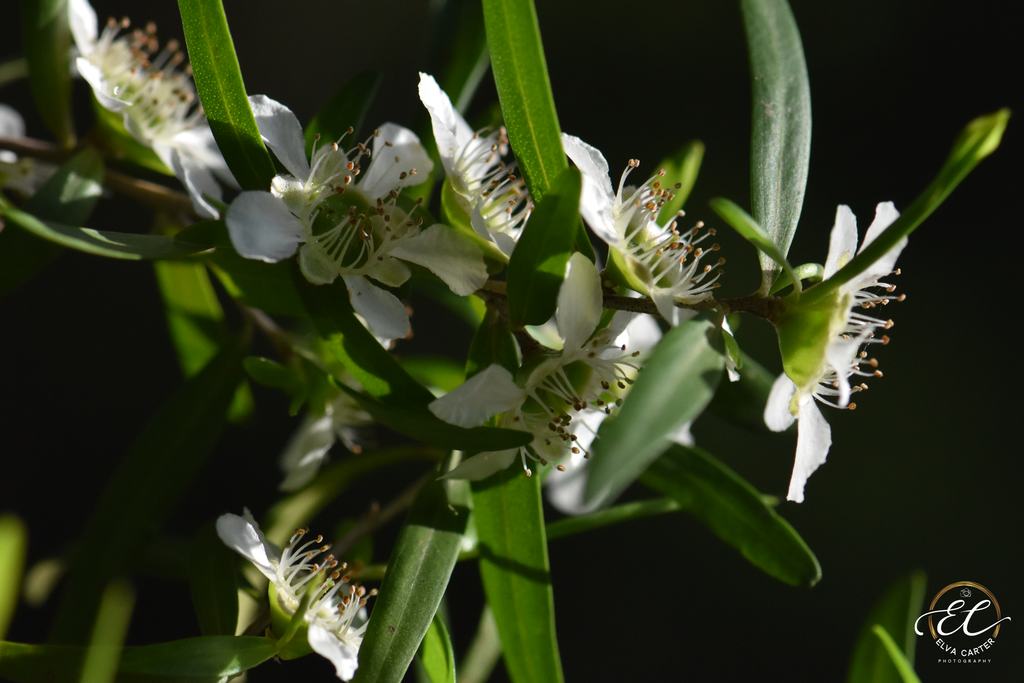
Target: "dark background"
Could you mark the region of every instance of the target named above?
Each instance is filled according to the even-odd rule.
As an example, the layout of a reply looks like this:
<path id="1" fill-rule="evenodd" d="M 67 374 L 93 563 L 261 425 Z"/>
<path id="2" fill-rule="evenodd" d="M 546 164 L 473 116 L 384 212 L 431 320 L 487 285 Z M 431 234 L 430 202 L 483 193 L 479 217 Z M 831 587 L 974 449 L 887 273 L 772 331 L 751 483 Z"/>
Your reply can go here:
<path id="1" fill-rule="evenodd" d="M 1010 681 L 1024 673 L 1022 555 L 1019 323 L 1021 122 L 1012 118 L 1002 148 L 981 164 L 913 237 L 900 260 L 899 288 L 909 299 L 894 310 L 893 343 L 878 353 L 885 373 L 851 412 L 827 411 L 835 439 L 828 462 L 810 479 L 804 504 L 784 503 L 779 510 L 803 536 L 823 565 L 823 580 L 813 589 L 794 589 L 765 576 L 692 519 L 675 514 L 552 542 L 550 556 L 566 680 L 737 680 L 755 676 L 807 681 L 842 680 L 857 631 L 871 606 L 892 582 L 916 567 L 928 571 L 928 599 L 947 584 L 966 579 L 989 587 L 1009 617 L 987 665 L 939 665 L 929 638 L 920 638 L 917 669 L 923 681 Z M 143 424 L 181 382 L 150 265 L 67 253 L 29 285 L 0 300 L 0 509 L 19 513 L 30 527 L 30 562 L 55 553 L 78 534 L 107 477 Z M 831 1 L 794 0 L 810 74 L 814 126 L 809 185 L 791 262 L 823 261 L 837 203 L 849 204 L 865 230 L 877 202 L 891 200 L 904 209 L 934 176 L 959 130 L 971 119 L 1006 105 L 1020 112 L 1020 32 L 1001 2 Z M 716 225 L 705 202 L 720 195 L 749 206 L 749 87 L 742 24 L 735 2 L 684 3 L 538 2 L 550 73 L 562 127 L 604 151 L 615 176 L 633 156 L 650 168 L 690 138 L 702 138 L 708 149 L 689 207 L 689 216 Z M 384 72 L 383 86 L 366 123 L 391 120 L 412 126 L 422 114 L 415 87 L 426 49 L 418 33 L 428 17 L 427 2 L 376 2 L 371 9 L 347 2 L 225 2 L 248 90 L 284 101 L 305 122 L 338 85 L 368 66 Z M 246 428 L 231 427 L 167 528 L 184 537 L 218 514 L 248 505 L 258 512 L 273 502 L 277 454 L 294 425 L 278 394 L 257 390 L 257 416 Z M 795 436 L 753 437 L 708 417 L 694 428 L 698 441 L 764 492 L 784 496 L 792 462 Z M 171 581 L 141 578 L 130 642 L 154 642 L 196 634 L 185 587 Z M 483 597 L 474 565 L 458 566 L 448 593 L 457 648 L 466 648 Z M 402 487 L 420 472 L 412 468 L 365 482 L 318 520 L 324 529 Z M 758 285 L 754 249 L 722 230 L 719 234 L 728 263 L 722 294 L 743 295 Z M 98 14 L 158 20 L 163 38 L 181 37 L 174 2 L 96 2 Z M 750 318 L 737 333 L 742 347 L 774 371 L 780 368 L 771 328 Z M 8 638 L 32 643 L 44 639 L 54 600 L 39 609 L 20 606 Z M 467 343 L 469 330 L 431 330 L 422 323 L 404 353 L 433 352 Z M 107 202 L 90 227 L 148 230 L 146 213 Z M 325 661 L 310 659 L 254 670 L 252 681 L 331 670 Z M 12 2 L 0 24 L 0 59 L 18 53 Z M 30 112 L 26 86 L 0 89 L 0 100 Z M 482 114 L 496 98 L 488 76 L 470 113 Z M 47 137 L 39 121 L 30 121 L 30 135 Z M 75 91 L 86 112 L 87 88 L 79 82 Z"/>

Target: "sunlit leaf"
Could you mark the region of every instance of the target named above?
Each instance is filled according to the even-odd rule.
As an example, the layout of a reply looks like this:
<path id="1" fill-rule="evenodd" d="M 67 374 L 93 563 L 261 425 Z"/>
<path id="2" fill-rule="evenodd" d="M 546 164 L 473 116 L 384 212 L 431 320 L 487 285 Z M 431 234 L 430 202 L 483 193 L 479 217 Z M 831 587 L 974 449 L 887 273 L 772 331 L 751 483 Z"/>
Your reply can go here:
<path id="1" fill-rule="evenodd" d="M 877 624 L 872 627 L 872 632 L 881 642 L 886 652 L 889 656 L 903 683 L 921 683 L 920 679 L 913 670 L 913 666 L 890 635 L 883 626 Z"/>
<path id="2" fill-rule="evenodd" d="M 115 580 L 103 591 L 97 616 L 89 646 L 84 660 L 80 679 L 80 683 L 111 683 L 114 679 L 123 652 L 122 648 L 127 632 L 135 600 L 134 592 L 129 585 L 122 580 Z"/>
<path id="3" fill-rule="evenodd" d="M 246 190 L 267 190 L 275 173 L 274 164 L 264 145 L 249 103 L 221 0 L 179 0 L 178 4 L 196 87 L 212 132 L 228 166 L 241 187 Z"/>
<path id="4" fill-rule="evenodd" d="M 877 624 L 885 629 L 890 638 L 912 666 L 914 659 L 917 637 L 914 631 L 914 623 L 923 610 L 927 578 L 923 571 L 917 570 L 901 578 L 891 586 L 871 611 L 860 630 L 851 660 L 846 683 L 902 683 L 904 680 L 886 646 L 874 629 Z"/>
<path id="5" fill-rule="evenodd" d="M 786 0 L 741 0 L 740 5 L 743 15 L 750 61 L 753 106 L 751 140 L 751 202 L 754 218 L 762 226 L 782 257 L 787 255 L 797 228 L 807 181 L 811 138 L 811 112 L 808 75 L 798 28 Z M 763 248 L 759 255 L 762 271 L 761 293 L 767 293 L 782 264 L 779 258 Z"/>
<path id="6" fill-rule="evenodd" d="M 720 380 L 725 364 L 722 352 L 711 344 L 720 342 L 717 330 L 709 321 L 693 320 L 669 331 L 655 348 L 635 382 L 618 414 L 604 421 L 591 448 L 593 454 L 587 488 L 587 500 L 611 501 L 635 480 L 671 443 L 670 438 L 683 424 L 696 418 L 712 398 Z"/>
<path id="7" fill-rule="evenodd" d="M 509 467 L 485 480 L 472 483 L 475 521 L 479 540 L 479 564 L 487 601 L 493 611 L 504 653 L 505 666 L 513 683 L 555 683 L 564 680 L 555 632 L 554 604 L 541 499 L 539 476 L 527 477 L 519 467 Z"/>
<path id="8" fill-rule="evenodd" d="M 456 677 L 454 652 L 449 634 L 439 614 L 435 615 L 422 641 L 418 655 L 430 683 L 455 683 Z"/>
<path id="9" fill-rule="evenodd" d="M 738 550 L 755 565 L 770 575 L 794 586 L 813 586 L 821 578 L 821 570 L 816 558 L 796 531 L 766 503 L 758 491 L 729 468 L 705 451 L 675 444 L 640 477 L 643 483 L 676 500 L 686 511 L 706 524 L 715 534 Z"/>
<path id="10" fill-rule="evenodd" d="M 359 666 L 354 681 L 358 683 L 400 683 L 434 618 L 458 556 L 469 515 L 469 487 L 465 481 L 447 483 L 430 478 L 419 493 L 388 562 L 388 568 L 372 611 L 370 620 L 359 654 Z"/>

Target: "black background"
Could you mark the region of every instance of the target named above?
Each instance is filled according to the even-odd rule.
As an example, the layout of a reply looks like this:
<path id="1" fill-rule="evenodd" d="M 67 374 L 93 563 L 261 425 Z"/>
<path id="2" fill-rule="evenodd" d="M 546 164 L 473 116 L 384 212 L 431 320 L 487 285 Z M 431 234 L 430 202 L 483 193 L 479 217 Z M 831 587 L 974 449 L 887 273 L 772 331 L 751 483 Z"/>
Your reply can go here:
<path id="1" fill-rule="evenodd" d="M 823 564 L 823 580 L 813 589 L 794 589 L 767 577 L 690 518 L 672 515 L 552 542 L 550 553 L 566 680 L 732 680 L 765 676 L 798 681 L 841 680 L 861 621 L 890 583 L 915 567 L 928 571 L 928 599 L 947 584 L 966 579 L 988 586 L 1014 621 L 1004 625 L 988 666 L 939 665 L 929 637 L 920 638 L 916 667 L 923 681 L 1011 681 L 1024 671 L 1024 650 L 1016 621 L 1024 618 L 1021 564 L 1020 327 L 1020 121 L 1012 118 L 1002 148 L 975 171 L 909 241 L 898 285 L 909 298 L 894 311 L 893 342 L 878 354 L 885 372 L 853 412 L 828 411 L 835 441 L 827 463 L 809 480 L 806 503 L 780 506 Z M 31 562 L 59 551 L 79 533 L 103 483 L 146 420 L 181 382 L 150 265 L 68 253 L 31 283 L 0 301 L 0 510 L 14 511 L 29 523 Z M 803 37 L 810 76 L 814 125 L 809 184 L 791 262 L 823 261 L 837 203 L 849 204 L 865 229 L 879 200 L 906 207 L 937 172 L 957 132 L 972 118 L 1004 106 L 1020 111 L 1020 41 L 1004 2 L 899 1 L 819 2 L 796 0 L 792 6 Z M 602 149 L 615 175 L 634 156 L 650 168 L 689 138 L 703 139 L 708 153 L 687 212 L 715 226 L 705 202 L 718 195 L 749 205 L 749 84 L 741 19 L 735 3 L 538 2 L 561 128 Z M 416 70 L 424 66 L 426 2 L 379 2 L 366 9 L 347 2 L 243 2 L 225 1 L 248 91 L 280 99 L 305 122 L 338 85 L 368 66 L 382 70 L 385 80 L 366 124 L 389 120 L 412 126 L 420 120 Z M 167 527 L 183 537 L 217 514 L 248 505 L 258 512 L 273 502 L 277 454 L 294 425 L 279 394 L 257 390 L 257 418 L 245 428 L 232 427 Z M 698 441 L 766 493 L 785 495 L 795 437 L 751 437 L 709 417 L 694 428 Z M 140 579 L 130 641 L 142 644 L 197 634 L 185 587 L 169 580 Z M 467 644 L 483 597 L 474 565 L 458 566 L 448 592 L 457 649 Z M 367 481 L 314 522 L 325 528 L 404 487 L 420 470 L 412 468 Z M 742 295 L 757 287 L 755 251 L 722 229 L 719 234 L 728 263 L 722 294 Z M 97 14 L 158 20 L 163 38 L 181 37 L 174 2 L 97 2 Z M 470 332 L 456 325 L 430 330 L 423 314 L 404 353 L 462 349 Z M 774 371 L 780 369 L 771 328 L 751 319 L 737 332 L 742 347 Z M 44 639 L 54 600 L 41 608 L 19 607 L 8 638 L 28 643 Z M 149 228 L 145 213 L 106 202 L 90 227 L 143 231 Z M 283 665 L 266 664 L 249 675 L 256 682 L 306 672 L 332 676 L 326 661 L 308 658 Z M 13 2 L 0 20 L 0 59 L 19 52 Z M 0 89 L 0 100 L 30 111 L 26 86 Z M 469 117 L 496 100 L 488 76 Z M 87 88 L 78 82 L 75 94 L 86 112 Z M 30 135 L 46 137 L 39 121 L 30 120 Z"/>

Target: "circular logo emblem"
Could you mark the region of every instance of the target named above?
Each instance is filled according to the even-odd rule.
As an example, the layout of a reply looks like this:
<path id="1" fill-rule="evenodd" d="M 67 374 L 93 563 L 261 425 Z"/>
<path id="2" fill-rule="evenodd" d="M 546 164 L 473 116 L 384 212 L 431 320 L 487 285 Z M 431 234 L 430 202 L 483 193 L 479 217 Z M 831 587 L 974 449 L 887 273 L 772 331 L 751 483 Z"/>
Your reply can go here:
<path id="1" fill-rule="evenodd" d="M 920 616 L 915 623 L 915 632 L 919 635 L 924 635 L 921 622 L 926 620 L 929 633 L 940 651 L 938 661 L 942 663 L 963 664 L 982 664 L 991 662 L 991 649 L 995 644 L 1003 622 L 1012 620 L 1009 616 L 1003 617 L 998 601 L 992 592 L 978 583 L 967 581 L 960 581 L 947 586 L 937 593 L 929 606 L 929 610 Z"/>

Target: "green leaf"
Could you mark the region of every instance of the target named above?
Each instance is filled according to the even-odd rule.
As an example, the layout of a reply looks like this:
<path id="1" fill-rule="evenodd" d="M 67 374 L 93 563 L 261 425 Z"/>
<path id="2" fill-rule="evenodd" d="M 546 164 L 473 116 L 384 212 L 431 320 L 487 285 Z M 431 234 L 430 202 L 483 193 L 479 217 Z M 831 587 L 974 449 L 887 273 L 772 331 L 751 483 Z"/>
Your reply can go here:
<path id="1" fill-rule="evenodd" d="M 321 337 L 328 341 L 328 348 L 371 396 L 394 407 L 402 407 L 408 410 L 425 412 L 426 405 L 435 399 L 432 393 L 412 378 L 380 344 L 355 316 L 344 281 L 340 278 L 330 285 L 312 285 L 302 274 L 297 264 L 293 264 L 292 273 L 294 284 L 309 315 L 313 320 Z"/>
<path id="2" fill-rule="evenodd" d="M 19 518 L 9 514 L 0 515 L 0 640 L 4 639 L 8 627 L 16 608 L 21 586 L 21 577 L 23 572 L 27 548 L 27 531 L 25 525 Z"/>
<path id="3" fill-rule="evenodd" d="M 68 19 L 67 0 L 21 0 L 21 15 L 22 42 L 28 64 L 28 76 L 31 90 L 41 117 L 62 147 L 71 148 L 76 144 L 71 105 L 70 53 L 72 41 Z M 7 13 L 10 18 L 10 7 Z"/>
<path id="4" fill-rule="evenodd" d="M 425 386 L 438 389 L 445 393 L 452 391 L 463 383 L 465 379 L 465 370 L 461 364 L 448 358 L 433 356 L 417 356 L 400 358 L 400 364 L 412 377 Z"/>
<path id="5" fill-rule="evenodd" d="M 493 306 L 488 306 L 485 316 L 472 340 L 467 359 L 465 376 L 468 379 L 492 364 L 499 364 L 514 376 L 519 368 L 519 363 L 516 344 L 504 312 Z"/>
<path id="6" fill-rule="evenodd" d="M 314 116 L 306 127 L 304 134 L 307 156 L 311 156 L 314 138 L 319 134 L 321 138 L 320 144 L 330 145 L 347 132 L 350 126 L 353 130 L 352 138 L 345 145 L 354 145 L 353 140 L 357 139 L 366 113 L 375 96 L 381 80 L 381 72 L 370 69 L 362 72 L 353 77 L 336 91 Z"/>
<path id="7" fill-rule="evenodd" d="M 591 448 L 593 455 L 587 487 L 587 500 L 611 501 L 635 480 L 670 444 L 669 437 L 683 425 L 699 416 L 713 396 L 724 369 L 724 355 L 711 344 L 721 342 L 717 328 L 707 321 L 693 320 L 669 331 L 658 344 L 638 376 L 617 415 L 605 420 Z"/>
<path id="8" fill-rule="evenodd" d="M 104 590 L 89 646 L 84 660 L 80 679 L 81 683 L 109 683 L 114 680 L 122 653 L 122 648 L 128 629 L 135 600 L 134 592 L 128 584 L 122 580 L 114 580 Z"/>
<path id="9" fill-rule="evenodd" d="M 479 539 L 480 569 L 487 601 L 493 610 L 504 652 L 505 666 L 513 683 L 556 683 L 564 681 L 556 637 L 553 599 L 540 489 L 540 476 L 527 477 L 516 467 L 510 467 L 485 480 L 472 483 L 475 522 Z"/>
<path id="10" fill-rule="evenodd" d="M 190 377 L 199 371 L 229 340 L 229 333 L 224 321 L 224 314 L 211 283 L 206 267 L 201 263 L 190 261 L 159 261 L 154 264 L 158 286 L 164 301 L 165 313 L 172 340 L 184 375 Z M 243 381 L 239 386 L 231 410 L 231 421 L 240 421 L 249 415 L 254 408 L 253 399 L 247 383 Z"/>
<path id="11" fill-rule="evenodd" d="M 762 274 L 761 294 L 767 294 L 783 263 L 777 256 L 787 255 L 797 228 L 807 181 L 811 136 L 811 112 L 808 74 L 798 29 L 787 0 L 741 0 L 752 78 L 751 183 L 751 202 L 754 216 L 778 250 L 776 255 L 764 249 L 760 255 Z"/>
<path id="12" fill-rule="evenodd" d="M 214 636 L 192 638 L 147 646 L 124 648 L 116 680 L 135 683 L 167 681 L 214 683 L 223 677 L 238 674 L 268 660 L 276 654 L 275 642 L 268 638 L 245 636 Z M 0 675 L 18 683 L 43 683 L 76 680 L 87 651 L 85 647 L 61 645 L 33 645 L 0 641 Z"/>
<path id="13" fill-rule="evenodd" d="M 170 236 L 111 232 L 71 226 L 49 221 L 41 221 L 30 214 L 15 208 L 0 198 L 0 212 L 13 223 L 36 236 L 54 243 L 80 251 L 105 257 L 130 260 L 179 258 L 203 251 L 205 247 L 176 241 Z"/>
<path id="14" fill-rule="evenodd" d="M 890 635 L 883 626 L 875 624 L 872 629 L 875 636 L 880 640 L 891 660 L 898 672 L 901 680 L 905 683 L 922 683 L 914 671 L 911 664 Z"/>
<path id="15" fill-rule="evenodd" d="M 484 21 L 496 87 L 511 146 L 534 201 L 539 204 L 568 165 L 561 143 L 561 134 L 546 64 L 535 8 L 532 0 L 483 0 Z"/>
<path id="16" fill-rule="evenodd" d="M 91 215 L 96 203 L 101 195 L 104 167 L 102 158 L 94 149 L 87 147 L 63 164 L 51 178 L 29 199 L 24 208 L 25 212 L 43 220 L 50 220 L 73 225 L 85 223 Z M 0 296 L 12 290 L 35 275 L 44 267 L 53 261 L 61 251 L 60 246 L 52 242 L 38 239 L 37 235 L 24 229 L 0 230 Z"/>
<path id="17" fill-rule="evenodd" d="M 231 172 L 244 190 L 267 190 L 276 172 L 273 162 L 264 145 L 250 107 L 221 0 L 178 0 L 188 52 L 198 93 L 215 139 Z"/>
<path id="18" fill-rule="evenodd" d="M 527 445 L 534 438 L 530 432 L 485 426 L 465 428 L 447 423 L 425 410 L 410 409 L 401 404 L 386 403 L 361 393 L 339 382 L 338 387 L 358 402 L 376 421 L 397 432 L 436 447 L 465 451 L 500 451 Z"/>
<path id="19" fill-rule="evenodd" d="M 455 683 L 456 677 L 454 652 L 449 634 L 439 614 L 435 614 L 420 646 L 419 657 L 430 683 Z"/>
<path id="20" fill-rule="evenodd" d="M 811 301 L 815 297 L 826 295 L 852 279 L 891 250 L 901 239 L 909 235 L 933 212 L 980 161 L 995 151 L 1000 144 L 1010 116 L 1009 109 L 1002 109 L 992 114 L 975 119 L 966 126 L 955 142 L 949 156 L 938 175 L 907 209 L 869 245 L 829 279 L 808 291 Z"/>
<path id="21" fill-rule="evenodd" d="M 573 516 L 547 524 L 546 529 L 547 540 L 552 540 L 589 531 L 610 525 L 633 520 L 680 510 L 683 506 L 673 498 L 661 498 L 650 500 L 638 501 L 614 506 L 584 515 Z"/>
<path id="22" fill-rule="evenodd" d="M 469 515 L 470 495 L 466 481 L 444 482 L 431 478 L 420 491 L 388 561 L 388 569 L 373 608 L 365 636 L 359 652 L 359 667 L 353 680 L 357 683 L 400 683 L 434 618 L 458 556 Z"/>
<path id="23" fill-rule="evenodd" d="M 213 358 L 202 371 L 190 379 L 158 412 L 120 463 L 108 482 L 78 544 L 52 634 L 53 642 L 78 644 L 91 623 L 98 606 L 98 595 L 111 577 L 123 575 L 132 566 L 136 556 L 134 549 L 157 528 L 174 507 L 214 448 L 224 424 L 226 412 L 242 376 L 241 360 L 245 341 L 239 338 Z"/>
<path id="24" fill-rule="evenodd" d="M 749 356 L 744 355 L 742 367 L 737 369 L 741 379 L 735 382 L 721 382 L 712 401 L 708 405 L 708 411 L 724 419 L 753 431 L 763 433 L 769 432 L 764 420 L 764 411 L 771 388 L 775 380 L 775 376 Z"/>
<path id="25" fill-rule="evenodd" d="M 667 201 L 660 211 L 657 223 L 664 226 L 677 217 L 677 213 L 682 209 L 691 192 L 696 181 L 705 151 L 705 145 L 699 140 L 693 140 L 685 145 L 674 154 L 662 161 L 658 168 L 666 170 L 666 174 L 661 181 L 661 187 L 666 188 L 671 188 L 678 183 L 680 187 L 671 190 L 674 196 L 671 200 Z"/>
<path id="26" fill-rule="evenodd" d="M 771 576 L 794 586 L 814 586 L 820 578 L 821 572 L 817 559 L 796 531 L 766 503 L 758 491 L 729 468 L 705 451 L 676 444 L 669 448 L 663 456 L 654 462 L 641 479 L 644 484 L 675 499 L 689 513 L 703 522 L 721 539 L 739 550 L 748 560 Z"/>
<path id="27" fill-rule="evenodd" d="M 745 239 L 756 247 L 760 253 L 768 255 L 773 264 L 779 264 L 794 285 L 794 291 L 801 291 L 800 279 L 786 259 L 785 254 L 773 241 L 757 221 L 736 204 L 727 199 L 721 198 L 716 198 L 709 201 L 709 206 L 727 223 L 732 227 Z M 763 269 L 763 276 L 774 278 L 776 273 L 772 270 Z M 770 286 L 761 285 L 767 291 Z"/>
<path id="28" fill-rule="evenodd" d="M 914 630 L 914 622 L 922 610 L 927 582 L 925 572 L 917 570 L 903 577 L 892 585 L 874 607 L 860 630 L 850 664 L 847 683 L 899 683 L 904 680 L 886 646 L 874 629 L 876 625 L 882 627 L 896 646 L 912 665 L 917 639 Z"/>
<path id="29" fill-rule="evenodd" d="M 238 598 L 236 578 L 236 554 L 224 544 L 218 536 L 213 521 L 203 527 L 190 542 L 188 561 L 189 583 L 193 606 L 197 616 L 201 632 L 204 636 L 235 635 L 238 618 Z"/>
<path id="30" fill-rule="evenodd" d="M 207 256 L 214 272 L 230 296 L 244 302 L 250 306 L 271 314 L 301 316 L 305 316 L 306 312 L 293 280 L 291 263 L 287 261 L 271 264 L 243 258 L 230 247 L 218 247 Z"/>
<path id="31" fill-rule="evenodd" d="M 465 655 L 458 668 L 459 674 L 459 683 L 486 683 L 501 656 L 502 648 L 492 609 L 485 603 L 476 633 Z"/>
<path id="32" fill-rule="evenodd" d="M 509 316 L 513 327 L 517 328 L 527 324 L 538 325 L 547 322 L 555 312 L 558 293 L 579 228 L 579 200 L 582 182 L 580 172 L 575 168 L 569 168 L 562 173 L 543 200 L 536 203 L 536 207 L 525 227 L 510 260 L 507 275 Z"/>
<path id="33" fill-rule="evenodd" d="M 824 277 L 824 266 L 816 263 L 807 263 L 794 267 L 793 272 L 801 281 L 807 280 L 813 283 L 821 282 Z M 793 283 L 789 273 L 783 272 L 775 281 L 769 291 L 769 294 L 775 294 Z"/>
<path id="34" fill-rule="evenodd" d="M 304 488 L 282 499 L 269 510 L 260 523 L 265 535 L 272 542 L 283 545 L 297 529 L 307 523 L 329 504 L 347 490 L 352 483 L 367 474 L 396 464 L 416 460 L 440 461 L 446 453 L 438 449 L 423 447 L 399 448 L 367 452 L 345 458 L 328 466 L 320 471 L 314 481 Z"/>

